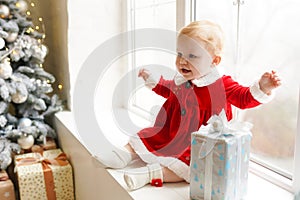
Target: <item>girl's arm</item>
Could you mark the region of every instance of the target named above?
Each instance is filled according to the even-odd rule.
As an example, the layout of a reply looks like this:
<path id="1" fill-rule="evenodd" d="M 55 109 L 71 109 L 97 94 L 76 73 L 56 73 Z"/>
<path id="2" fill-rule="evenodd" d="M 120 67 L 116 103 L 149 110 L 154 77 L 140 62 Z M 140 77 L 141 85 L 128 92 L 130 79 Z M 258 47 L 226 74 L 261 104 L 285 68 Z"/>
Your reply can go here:
<path id="1" fill-rule="evenodd" d="M 235 106 L 242 109 L 254 107 L 261 104 L 262 103 L 266 103 L 270 101 L 273 97 L 272 90 L 280 86 L 281 84 L 281 80 L 278 76 L 275 71 L 270 72 L 272 73 L 268 72 L 264 73 L 261 77 L 259 81 L 255 82 L 251 87 L 245 87 L 240 85 L 236 82 L 231 79 L 231 77 L 225 77 L 224 79 L 224 83 L 226 90 L 226 95 L 229 102 L 230 103 Z"/>
<path id="2" fill-rule="evenodd" d="M 145 83 L 146 86 L 151 89 L 158 94 L 166 98 L 168 98 L 170 94 L 170 88 L 173 81 L 163 79 L 163 78 L 161 75 L 159 78 L 152 75 L 149 71 L 145 69 L 141 69 L 139 72 L 138 77 L 142 77 L 144 79 Z"/>
<path id="3" fill-rule="evenodd" d="M 238 83 L 235 81 L 229 76 L 224 76 L 223 78 L 225 90 L 226 92 L 227 101 L 231 104 L 241 109 L 251 108 L 260 105 L 260 104 L 269 102 L 273 97 L 274 96 L 268 95 L 261 90 L 258 81 L 253 84 L 252 86 L 248 87 L 243 86 Z"/>

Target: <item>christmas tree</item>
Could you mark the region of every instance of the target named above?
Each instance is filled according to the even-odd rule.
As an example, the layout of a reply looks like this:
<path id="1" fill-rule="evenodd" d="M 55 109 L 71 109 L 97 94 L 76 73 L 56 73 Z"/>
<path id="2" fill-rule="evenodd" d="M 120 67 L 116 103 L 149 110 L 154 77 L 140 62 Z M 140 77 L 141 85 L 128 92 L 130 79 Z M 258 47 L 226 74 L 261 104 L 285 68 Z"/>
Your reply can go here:
<path id="1" fill-rule="evenodd" d="M 11 162 L 11 151 L 19 152 L 21 148 L 26 149 L 30 148 L 35 143 L 40 143 L 45 142 L 46 137 L 56 138 L 55 131 L 46 122 L 47 117 L 62 109 L 62 103 L 56 94 L 51 94 L 53 90 L 52 85 L 55 81 L 55 77 L 44 70 L 43 63 L 48 51 L 47 47 L 43 43 L 45 35 L 38 26 L 34 26 L 28 7 L 28 3 L 24 0 L 0 0 L 0 169 L 5 169 Z M 38 19 L 42 23 L 42 17 Z"/>

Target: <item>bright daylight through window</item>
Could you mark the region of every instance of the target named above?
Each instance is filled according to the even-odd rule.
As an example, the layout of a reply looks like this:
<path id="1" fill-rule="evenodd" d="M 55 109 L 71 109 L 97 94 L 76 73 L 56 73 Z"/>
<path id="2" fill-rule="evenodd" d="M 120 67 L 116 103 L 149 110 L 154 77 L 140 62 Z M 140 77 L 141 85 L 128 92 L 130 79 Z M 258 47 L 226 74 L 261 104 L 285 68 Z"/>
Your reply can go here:
<path id="1" fill-rule="evenodd" d="M 297 54 L 300 50 L 300 46 L 297 40 L 300 34 L 300 28 L 295 24 L 300 24 L 300 15 L 298 11 L 300 2 L 296 0 L 281 1 L 277 0 L 267 0 L 263 1 L 257 0 L 234 1 L 212 0 L 196 0 L 195 5 L 195 20 L 208 19 L 219 23 L 223 28 L 225 35 L 225 47 L 221 63 L 218 68 L 244 85 L 251 85 L 255 79 L 259 79 L 263 72 L 274 70 L 278 72 L 283 80 L 283 85 L 277 90 L 274 98 L 269 104 L 253 109 L 237 112 L 236 114 L 241 120 L 250 122 L 254 124 L 253 130 L 252 153 L 253 160 L 286 177 L 292 178 L 293 173 L 295 138 L 297 130 L 297 120 L 299 100 L 299 70 L 300 58 Z M 130 30 L 144 28 L 161 28 L 175 31 L 177 18 L 176 1 L 160 0 L 131 0 L 131 19 L 129 25 Z M 175 70 L 175 56 L 165 52 L 158 53 L 158 51 L 145 50 L 134 52 L 132 62 L 136 67 L 155 63 L 170 67 Z M 133 105 L 149 112 L 153 112 L 155 105 L 159 105 L 164 101 L 144 88 L 137 91 Z"/>
<path id="2" fill-rule="evenodd" d="M 294 153 L 295 136 L 297 125 L 298 89 L 299 81 L 296 76 L 300 72 L 298 66 L 300 62 L 299 57 L 294 54 L 300 50 L 300 45 L 294 41 L 300 33 L 300 29 L 294 26 L 300 22 L 300 17 L 297 9 L 300 5 L 298 1 L 293 0 L 289 1 L 268 0 L 264 1 L 253 0 L 249 1 L 240 1 L 240 4 L 219 0 L 213 0 L 211 1 L 197 1 L 197 15 L 196 19 L 201 19 L 206 18 L 218 21 L 225 29 L 225 35 L 227 39 L 226 48 L 224 53 L 228 62 L 223 62 L 222 65 L 227 74 L 232 70 L 227 71 L 228 65 L 234 68 L 235 74 L 231 74 L 236 77 L 238 81 L 246 84 L 250 84 L 256 76 L 257 80 L 262 72 L 273 70 L 277 71 L 283 79 L 283 85 L 276 92 L 275 98 L 268 104 L 258 108 L 239 112 L 239 117 L 243 120 L 252 122 L 254 126 L 252 130 L 253 135 L 252 146 L 253 159 L 258 162 L 279 173 L 290 178 L 292 178 Z M 231 51 L 236 47 L 231 44 L 237 45 L 237 52 Z M 217 12 L 210 12 L 211 9 L 217 9 Z"/>

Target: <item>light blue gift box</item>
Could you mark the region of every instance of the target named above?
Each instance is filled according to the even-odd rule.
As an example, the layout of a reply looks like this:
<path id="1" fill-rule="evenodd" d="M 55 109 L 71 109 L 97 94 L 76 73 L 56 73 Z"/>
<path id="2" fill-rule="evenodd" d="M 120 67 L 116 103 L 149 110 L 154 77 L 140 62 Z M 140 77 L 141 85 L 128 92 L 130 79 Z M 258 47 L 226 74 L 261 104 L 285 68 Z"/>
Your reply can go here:
<path id="1" fill-rule="evenodd" d="M 247 191 L 248 173 L 251 138 L 251 134 L 250 130 L 252 125 L 248 123 L 236 122 L 228 122 L 223 111 L 219 116 L 214 116 L 208 121 L 208 125 L 200 128 L 198 132 L 192 133 L 191 145 L 190 186 L 190 198 L 194 200 L 237 200 L 244 199 Z"/>

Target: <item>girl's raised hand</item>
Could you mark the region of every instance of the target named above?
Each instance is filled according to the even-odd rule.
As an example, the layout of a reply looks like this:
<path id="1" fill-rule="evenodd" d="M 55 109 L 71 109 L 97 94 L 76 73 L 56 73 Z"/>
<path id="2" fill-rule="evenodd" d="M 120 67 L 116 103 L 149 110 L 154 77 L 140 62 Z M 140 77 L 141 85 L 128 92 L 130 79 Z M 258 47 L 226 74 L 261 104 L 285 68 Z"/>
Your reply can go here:
<path id="1" fill-rule="evenodd" d="M 260 80 L 259 81 L 259 85 L 261 90 L 268 95 L 270 95 L 272 90 L 280 86 L 281 84 L 281 80 L 278 76 L 275 71 L 272 70 L 272 72 L 266 72 L 262 75 Z"/>
<path id="2" fill-rule="evenodd" d="M 150 74 L 148 70 L 144 69 L 140 69 L 138 75 L 138 77 L 142 77 L 144 80 L 145 81 L 148 79 Z"/>

